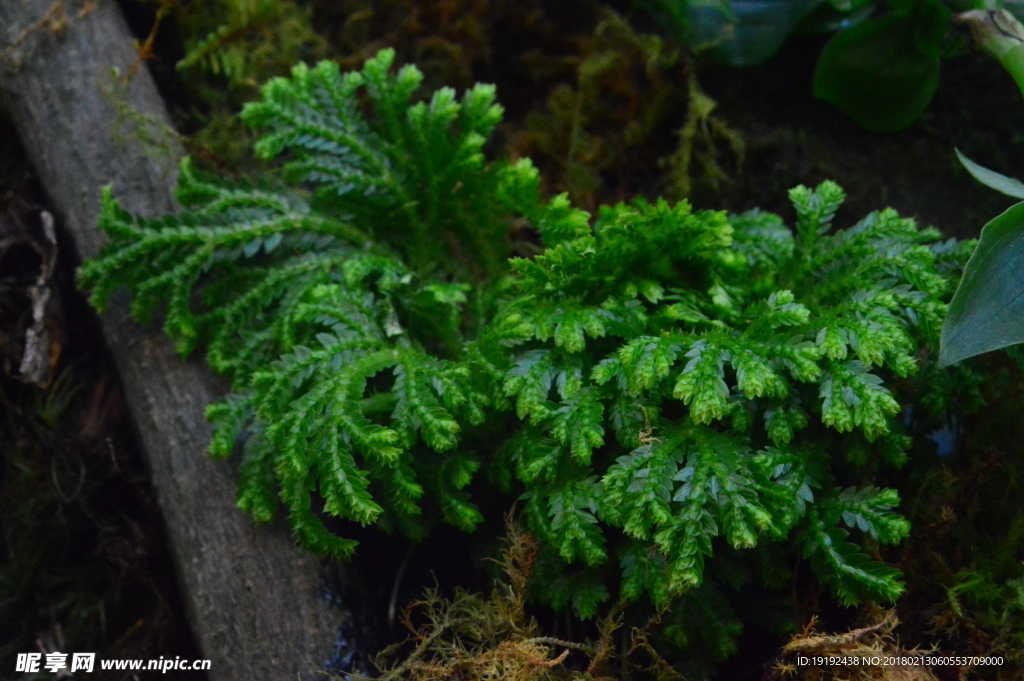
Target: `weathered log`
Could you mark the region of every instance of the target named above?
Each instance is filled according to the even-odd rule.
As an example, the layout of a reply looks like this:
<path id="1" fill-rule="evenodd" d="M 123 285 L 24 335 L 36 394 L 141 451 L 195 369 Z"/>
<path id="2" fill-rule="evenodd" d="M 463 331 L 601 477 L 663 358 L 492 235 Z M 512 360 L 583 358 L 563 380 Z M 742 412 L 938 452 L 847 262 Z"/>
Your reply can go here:
<path id="1" fill-rule="evenodd" d="M 143 328 L 128 318 L 126 301 L 113 301 L 100 322 L 121 377 L 164 516 L 193 631 L 204 654 L 212 661 L 211 679 L 283 680 L 318 669 L 330 655 L 343 615 L 318 596 L 319 561 L 297 549 L 283 523 L 260 528 L 237 509 L 235 468 L 228 462 L 213 462 L 205 452 L 211 432 L 203 414 L 208 403 L 223 393 L 223 387 L 197 360 L 183 362 L 158 330 Z M 105 238 L 96 225 L 101 187 L 111 184 L 127 211 L 152 216 L 174 210 L 172 192 L 182 148 L 171 132 L 165 107 L 145 68 L 140 68 L 130 34 L 115 0 L 0 0 L 0 92 L 57 216 L 80 258 L 95 257 Z"/>

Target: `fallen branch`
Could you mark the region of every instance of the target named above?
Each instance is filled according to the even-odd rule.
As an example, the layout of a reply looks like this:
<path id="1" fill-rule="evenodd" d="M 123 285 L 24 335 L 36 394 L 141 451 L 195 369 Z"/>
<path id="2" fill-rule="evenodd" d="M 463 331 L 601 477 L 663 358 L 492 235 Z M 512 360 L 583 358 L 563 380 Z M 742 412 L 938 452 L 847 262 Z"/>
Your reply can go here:
<path id="1" fill-rule="evenodd" d="M 193 631 L 205 656 L 212 660 L 212 680 L 295 679 L 297 674 L 314 672 L 329 657 L 343 614 L 315 596 L 320 582 L 318 561 L 296 549 L 283 523 L 261 529 L 235 508 L 236 484 L 233 464 L 213 461 L 205 454 L 210 432 L 203 413 L 208 403 L 223 392 L 222 387 L 198 361 L 182 362 L 158 330 L 142 328 L 129 319 L 126 300 L 114 301 L 100 321 L 118 368 L 163 511 Z M 86 0 L 75 14 L 72 0 L 5 0 L 0 3 L 0 91 L 40 179 L 50 196 L 53 211 L 80 258 L 95 257 L 105 239 L 96 225 L 101 187 L 111 183 L 124 208 L 136 214 L 155 215 L 175 210 L 172 193 L 182 149 L 178 139 L 170 134 L 156 147 L 127 130 L 123 114 L 111 97 L 111 70 L 128 73 L 138 57 L 125 22 L 113 0 Z M 145 68 L 116 92 L 135 115 L 169 129 L 166 110 Z M 73 250 L 62 243 L 62 254 Z"/>

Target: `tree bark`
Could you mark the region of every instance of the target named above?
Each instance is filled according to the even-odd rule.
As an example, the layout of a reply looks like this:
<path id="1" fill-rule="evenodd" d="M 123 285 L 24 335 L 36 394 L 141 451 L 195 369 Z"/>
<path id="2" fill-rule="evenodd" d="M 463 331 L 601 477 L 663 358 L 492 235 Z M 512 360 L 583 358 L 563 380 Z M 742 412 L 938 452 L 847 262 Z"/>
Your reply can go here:
<path id="1" fill-rule="evenodd" d="M 223 394 L 223 386 L 197 361 L 181 361 L 166 338 L 129 320 L 126 301 L 115 297 L 100 322 L 120 374 L 166 522 L 191 625 L 204 655 L 212 661 L 211 680 L 295 679 L 320 669 L 330 654 L 344 614 L 316 595 L 320 581 L 318 560 L 297 550 L 284 523 L 259 528 L 236 508 L 236 476 L 232 463 L 211 461 L 206 452 L 210 431 L 203 412 L 210 401 Z M 56 213 L 80 258 L 96 257 L 105 238 L 97 226 L 101 187 L 111 183 L 125 210 L 149 217 L 175 210 L 172 192 L 182 148 L 170 128 L 166 110 L 145 68 L 139 68 L 131 36 L 115 0 L 0 0 L 0 92 Z"/>

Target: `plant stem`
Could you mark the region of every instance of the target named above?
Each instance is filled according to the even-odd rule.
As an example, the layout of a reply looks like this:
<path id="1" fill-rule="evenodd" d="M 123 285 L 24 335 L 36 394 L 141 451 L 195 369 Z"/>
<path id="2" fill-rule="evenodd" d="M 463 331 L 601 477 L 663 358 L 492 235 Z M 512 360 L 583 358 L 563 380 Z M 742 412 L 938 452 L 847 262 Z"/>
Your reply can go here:
<path id="1" fill-rule="evenodd" d="M 1012 77 L 1024 96 L 1024 26 L 1011 14 L 1005 10 L 986 9 L 968 11 L 957 15 L 956 19 L 969 27 L 973 39 L 977 45 L 999 61 Z"/>

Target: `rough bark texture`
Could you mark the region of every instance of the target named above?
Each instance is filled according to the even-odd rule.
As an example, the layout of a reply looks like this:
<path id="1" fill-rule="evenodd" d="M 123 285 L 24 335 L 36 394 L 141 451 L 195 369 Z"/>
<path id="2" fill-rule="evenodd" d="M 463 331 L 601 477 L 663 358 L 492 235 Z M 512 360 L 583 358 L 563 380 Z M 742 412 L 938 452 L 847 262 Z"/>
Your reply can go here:
<path id="1" fill-rule="evenodd" d="M 294 679 L 318 669 L 330 655 L 342 614 L 318 597 L 319 561 L 297 550 L 283 524 L 261 529 L 235 508 L 236 482 L 233 464 L 213 461 L 205 453 L 210 434 L 204 407 L 223 390 L 198 361 L 182 362 L 159 331 L 143 328 L 128 318 L 125 301 L 114 301 L 101 321 L 139 431 L 172 544 L 193 630 L 205 655 L 212 660 L 212 680 Z M 56 213 L 82 259 L 96 256 L 105 238 L 96 226 L 101 186 L 111 184 L 127 211 L 150 216 L 174 210 L 172 189 L 182 149 L 169 130 L 165 108 L 145 68 L 138 69 L 131 36 L 114 0 L 0 0 L 0 92 Z M 111 72 L 118 67 L 122 76 L 136 70 L 127 86 Z"/>

